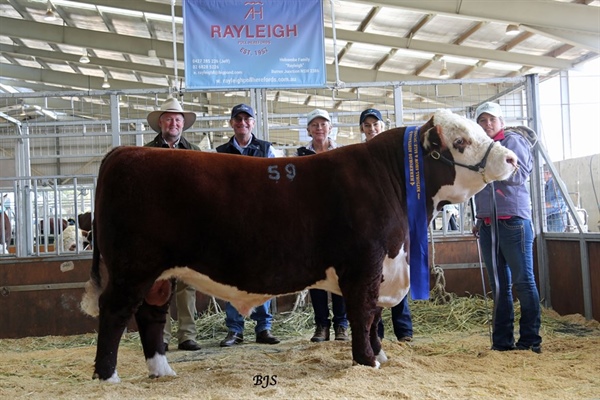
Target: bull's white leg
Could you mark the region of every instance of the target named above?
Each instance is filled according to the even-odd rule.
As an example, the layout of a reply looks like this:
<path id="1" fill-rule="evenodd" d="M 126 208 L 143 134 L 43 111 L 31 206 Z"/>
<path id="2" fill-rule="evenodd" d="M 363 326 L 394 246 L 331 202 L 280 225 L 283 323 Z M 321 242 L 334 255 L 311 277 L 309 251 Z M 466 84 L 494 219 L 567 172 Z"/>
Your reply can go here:
<path id="1" fill-rule="evenodd" d="M 376 355 L 376 361 L 380 363 L 381 364 L 385 363 L 389 360 L 388 359 L 383 349 L 381 349 L 379 353 L 379 354 Z"/>
<path id="2" fill-rule="evenodd" d="M 164 376 L 176 376 L 176 372 L 172 369 L 168 363 L 166 356 L 156 353 L 154 357 L 146 360 L 146 362 L 149 372 L 149 376 L 152 378 L 156 378 Z"/>

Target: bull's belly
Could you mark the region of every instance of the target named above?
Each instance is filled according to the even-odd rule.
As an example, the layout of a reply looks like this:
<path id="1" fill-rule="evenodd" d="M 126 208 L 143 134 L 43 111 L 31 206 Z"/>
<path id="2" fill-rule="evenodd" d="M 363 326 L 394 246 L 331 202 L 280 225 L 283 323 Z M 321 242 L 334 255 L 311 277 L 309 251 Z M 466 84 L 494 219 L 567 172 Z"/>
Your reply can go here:
<path id="1" fill-rule="evenodd" d="M 252 313 L 253 308 L 262 304 L 276 295 L 267 292 L 263 293 L 250 293 L 233 286 L 220 283 L 213 280 L 206 275 L 197 272 L 187 267 L 177 267 L 165 270 L 157 280 L 169 279 L 174 277 L 194 287 L 199 291 L 203 293 L 230 302 L 243 316 L 248 316 Z"/>
<path id="2" fill-rule="evenodd" d="M 206 275 L 193 270 L 187 267 L 176 267 L 164 271 L 157 280 L 163 280 L 173 278 L 181 280 L 194 287 L 199 291 L 208 295 L 230 302 L 242 315 L 249 316 L 254 308 L 274 297 L 293 293 L 271 293 L 266 287 L 264 293 L 251 293 L 234 286 L 216 282 Z M 409 288 L 409 277 L 408 266 L 405 254 L 402 250 L 394 260 L 386 257 L 383 263 L 383 281 L 380 287 L 378 305 L 384 307 L 391 307 L 399 303 L 407 295 Z M 322 289 L 342 296 L 337 274 L 332 266 L 326 270 L 326 278 L 308 286 L 307 288 Z"/>

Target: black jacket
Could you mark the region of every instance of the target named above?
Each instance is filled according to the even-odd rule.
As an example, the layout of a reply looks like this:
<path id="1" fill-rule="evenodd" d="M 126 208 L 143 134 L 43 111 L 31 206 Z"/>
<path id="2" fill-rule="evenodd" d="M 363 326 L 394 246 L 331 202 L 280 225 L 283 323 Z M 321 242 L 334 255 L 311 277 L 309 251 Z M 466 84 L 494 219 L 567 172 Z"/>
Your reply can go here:
<path id="1" fill-rule="evenodd" d="M 268 151 L 271 143 L 263 140 L 257 139 L 252 133 L 252 138 L 249 144 L 244 150 L 243 154 L 233 145 L 234 136 L 228 142 L 217 147 L 216 150 L 217 152 L 222 153 L 234 154 L 241 155 L 239 154 L 257 157 L 263 157 L 267 158 L 269 156 Z"/>
<path id="2" fill-rule="evenodd" d="M 145 144 L 144 147 L 152 147 L 165 148 L 169 148 L 162 138 L 161 134 L 159 134 L 150 142 Z M 200 150 L 200 148 L 186 140 L 183 136 L 181 136 L 177 146 L 178 149 Z"/>

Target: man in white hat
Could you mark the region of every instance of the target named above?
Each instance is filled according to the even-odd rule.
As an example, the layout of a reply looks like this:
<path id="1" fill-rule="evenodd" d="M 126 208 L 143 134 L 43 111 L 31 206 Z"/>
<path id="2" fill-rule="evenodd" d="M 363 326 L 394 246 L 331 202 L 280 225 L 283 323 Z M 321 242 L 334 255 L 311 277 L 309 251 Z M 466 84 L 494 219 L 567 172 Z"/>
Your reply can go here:
<path id="1" fill-rule="evenodd" d="M 182 132 L 192 126 L 196 119 L 196 114 L 192 112 L 187 112 L 183 110 L 180 104 L 175 98 L 169 97 L 157 111 L 150 112 L 147 117 L 148 125 L 159 134 L 150 142 L 144 146 L 174 149 L 201 150 L 198 146 L 191 143 L 182 136 Z M 178 329 L 177 334 L 179 350 L 195 351 L 201 348 L 195 340 L 197 335 L 195 323 L 196 305 L 196 289 L 178 280 L 176 286 L 175 299 L 178 317 Z M 163 338 L 165 345 L 165 351 L 168 351 L 168 344 L 171 338 L 171 318 L 167 315 Z"/>
<path id="2" fill-rule="evenodd" d="M 152 142 L 146 144 L 147 147 L 156 147 L 201 150 L 199 147 L 189 142 L 182 136 L 182 132 L 186 130 L 192 126 L 196 119 L 196 114 L 193 112 L 188 112 L 184 111 L 178 101 L 174 97 L 169 97 L 163 104 L 160 109 L 149 113 L 147 117 L 147 121 L 150 127 L 158 134 Z"/>

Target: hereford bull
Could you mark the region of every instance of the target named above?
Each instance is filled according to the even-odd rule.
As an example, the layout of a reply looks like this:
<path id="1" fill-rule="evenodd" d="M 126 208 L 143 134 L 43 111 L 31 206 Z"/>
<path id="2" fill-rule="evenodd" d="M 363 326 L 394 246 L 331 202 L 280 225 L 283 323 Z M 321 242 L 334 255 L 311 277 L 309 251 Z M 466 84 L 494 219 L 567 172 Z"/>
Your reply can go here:
<path id="1" fill-rule="evenodd" d="M 94 224 L 95 240 L 91 277 L 81 307 L 91 315 L 100 315 L 94 378 L 119 382 L 116 365 L 120 338 L 131 316 L 135 315 L 150 376 L 176 375 L 165 358 L 162 336 L 167 308 L 168 278 L 176 277 L 210 295 L 229 301 L 243 314 L 272 297 L 297 292 L 309 287 L 324 289 L 344 296 L 352 332 L 352 356 L 355 363 L 376 367 L 386 359 L 376 332 L 376 326 L 382 306 L 392 306 L 400 302 L 409 289 L 407 200 L 405 188 L 404 137 L 406 128 L 400 127 L 383 133 L 367 143 L 352 145 L 310 157 L 263 159 L 202 152 L 134 147 L 121 147 L 110 152 L 102 162 L 97 183 Z M 419 143 L 423 150 L 427 217 L 429 222 L 445 203 L 461 203 L 483 188 L 486 182 L 507 178 L 518 166 L 514 153 L 492 142 L 475 122 L 445 110 L 439 110 L 420 130 Z M 100 269 L 100 256 L 106 266 Z"/>

